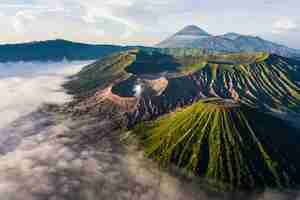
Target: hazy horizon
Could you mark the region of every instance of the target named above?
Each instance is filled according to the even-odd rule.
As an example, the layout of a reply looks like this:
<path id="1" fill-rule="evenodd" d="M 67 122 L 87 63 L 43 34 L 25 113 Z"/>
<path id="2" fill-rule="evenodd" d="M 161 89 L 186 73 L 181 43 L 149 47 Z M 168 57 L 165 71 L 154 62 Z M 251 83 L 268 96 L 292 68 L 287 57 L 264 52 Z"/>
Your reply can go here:
<path id="1" fill-rule="evenodd" d="M 300 5 L 300 3 L 294 0 L 289 0 L 282 2 L 271 0 L 244 2 L 234 0 L 226 1 L 226 3 L 214 0 L 206 0 L 202 1 L 190 0 L 183 2 L 172 0 L 167 0 L 163 2 L 156 0 L 124 0 L 120 1 L 112 0 L 104 0 L 100 1 L 92 0 L 54 0 L 50 2 L 43 0 L 2 0 L 0 4 L 1 27 L 3 31 L 0 37 L 0 43 L 17 43 L 33 41 L 40 41 L 58 38 L 81 42 L 104 44 L 139 45 L 151 46 L 157 43 L 176 32 L 185 26 L 194 24 L 214 35 L 219 35 L 228 32 L 234 32 L 259 36 L 272 41 L 295 48 L 300 48 L 300 42 L 297 38 L 300 32 L 299 26 L 300 16 L 295 15 Z"/>

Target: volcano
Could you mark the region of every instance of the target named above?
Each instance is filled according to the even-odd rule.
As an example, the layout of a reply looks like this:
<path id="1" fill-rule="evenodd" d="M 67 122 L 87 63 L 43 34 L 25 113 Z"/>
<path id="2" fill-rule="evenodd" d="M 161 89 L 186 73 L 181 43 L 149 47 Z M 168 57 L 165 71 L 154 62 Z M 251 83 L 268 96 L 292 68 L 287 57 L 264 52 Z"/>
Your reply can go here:
<path id="1" fill-rule="evenodd" d="M 104 110 L 112 117 L 116 113 L 121 113 L 127 118 L 126 125 L 134 133 L 140 137 L 145 148 L 146 155 L 158 161 L 165 166 L 174 165 L 188 172 L 227 186 L 232 189 L 239 188 L 272 187 L 286 187 L 298 185 L 300 165 L 297 156 L 300 150 L 297 146 L 299 139 L 299 126 L 297 122 L 300 118 L 300 62 L 295 60 L 268 53 L 209 53 L 201 51 L 194 52 L 189 49 L 174 49 L 170 50 L 160 49 L 136 49 L 111 55 L 88 66 L 75 76 L 65 86 L 80 98 L 77 107 L 87 112 L 93 111 L 97 113 Z"/>
<path id="2" fill-rule="evenodd" d="M 183 28 L 183 29 L 173 35 L 169 38 L 168 38 L 157 45 L 159 47 L 166 48 L 164 47 L 173 48 L 177 48 L 194 47 L 194 43 L 199 40 L 210 37 L 211 35 L 202 29 L 194 25 L 190 25 Z"/>

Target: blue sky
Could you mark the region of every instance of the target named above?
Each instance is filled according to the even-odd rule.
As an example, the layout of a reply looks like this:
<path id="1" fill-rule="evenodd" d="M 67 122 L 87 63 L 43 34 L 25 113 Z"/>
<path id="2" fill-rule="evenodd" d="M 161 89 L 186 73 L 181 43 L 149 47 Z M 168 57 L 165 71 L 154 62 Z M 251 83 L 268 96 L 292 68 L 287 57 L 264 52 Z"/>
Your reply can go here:
<path id="1" fill-rule="evenodd" d="M 99 43 L 153 45 L 173 33 L 187 25 L 194 24 L 215 35 L 222 34 L 228 32 L 235 32 L 255 35 L 296 48 L 300 48 L 300 13 L 299 15 L 300 4 L 300 0 L 253 0 L 249 1 L 233 0 L 187 0 L 183 1 L 173 0 L 50 0 L 0 0 L 0 23 L 1 27 L 0 42 L 5 43 L 62 38 L 84 42 Z"/>

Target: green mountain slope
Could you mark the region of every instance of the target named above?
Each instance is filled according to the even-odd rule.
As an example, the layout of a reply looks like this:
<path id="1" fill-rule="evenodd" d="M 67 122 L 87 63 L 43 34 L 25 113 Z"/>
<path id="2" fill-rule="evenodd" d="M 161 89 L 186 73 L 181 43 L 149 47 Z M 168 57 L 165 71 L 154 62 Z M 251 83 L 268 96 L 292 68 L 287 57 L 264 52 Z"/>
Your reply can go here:
<path id="1" fill-rule="evenodd" d="M 65 86 L 69 91 L 69 92 L 78 94 L 81 93 L 89 93 L 93 91 L 99 87 L 103 88 L 108 86 L 123 79 L 129 78 L 129 74 L 125 70 L 126 67 L 133 63 L 135 59 L 135 55 L 129 51 L 125 51 L 125 52 L 113 54 L 83 68 L 74 78 L 74 79 L 65 84 Z"/>
<path id="2" fill-rule="evenodd" d="M 139 125 L 133 131 L 142 139 L 145 149 L 146 155 L 153 158 L 158 161 L 164 166 L 168 166 L 172 163 L 183 169 L 187 172 L 204 177 L 214 182 L 223 183 L 225 187 L 230 187 L 231 189 L 240 188 L 265 187 L 286 187 L 299 183 L 300 163 L 298 157 L 300 149 L 295 148 L 300 138 L 299 131 L 289 126 L 283 121 L 268 115 L 258 112 L 251 108 L 240 105 L 231 100 L 214 98 L 199 101 L 188 107 L 165 116 L 155 121 Z"/>
<path id="3" fill-rule="evenodd" d="M 200 89 L 203 94 L 207 96 L 217 96 L 225 98 L 232 98 L 249 105 L 267 108 L 281 108 L 299 110 L 300 96 L 300 62 L 273 55 L 264 55 L 260 58 L 257 58 L 256 61 L 228 63 L 220 61 L 208 61 L 208 64 L 203 68 L 192 75 L 199 83 Z"/>

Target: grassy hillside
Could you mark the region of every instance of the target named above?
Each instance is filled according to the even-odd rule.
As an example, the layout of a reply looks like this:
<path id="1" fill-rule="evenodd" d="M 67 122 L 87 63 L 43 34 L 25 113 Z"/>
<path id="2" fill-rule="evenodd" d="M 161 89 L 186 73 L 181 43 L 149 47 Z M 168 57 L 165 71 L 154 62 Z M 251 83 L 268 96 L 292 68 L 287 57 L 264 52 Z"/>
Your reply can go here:
<path id="1" fill-rule="evenodd" d="M 161 165 L 165 167 L 169 166 L 173 163 L 187 172 L 204 177 L 213 182 L 222 183 L 224 187 L 235 188 L 270 187 L 287 187 L 299 182 L 299 172 L 300 162 L 298 159 L 300 149 L 295 148 L 300 138 L 299 131 L 290 127 L 285 123 L 278 119 L 238 104 L 231 100 L 214 98 L 199 101 L 188 107 L 162 117 L 155 121 L 139 125 L 132 131 L 140 137 L 145 148 L 146 155 L 158 161 Z"/>
<path id="2" fill-rule="evenodd" d="M 253 106 L 277 108 L 287 108 L 297 110 L 299 109 L 300 101 L 300 62 L 294 60 L 288 59 L 274 55 L 271 55 L 267 57 L 258 58 L 254 62 L 246 63 L 236 63 L 232 64 L 224 63 L 215 63 L 209 62 L 202 71 L 198 71 L 196 75 L 199 80 L 208 80 L 202 83 L 208 91 L 211 87 L 221 97 L 228 98 L 232 98 L 235 93 L 237 99 L 245 104 Z"/>
<path id="3" fill-rule="evenodd" d="M 69 92 L 78 94 L 81 93 L 89 93 L 95 90 L 96 88 L 101 87 L 103 88 L 116 82 L 129 77 L 130 76 L 125 70 L 125 68 L 134 62 L 135 58 L 134 50 L 132 51 L 126 51 L 121 53 L 117 53 L 109 56 L 94 63 L 85 67 L 75 76 L 73 80 L 69 81 L 65 86 L 69 91 Z"/>

